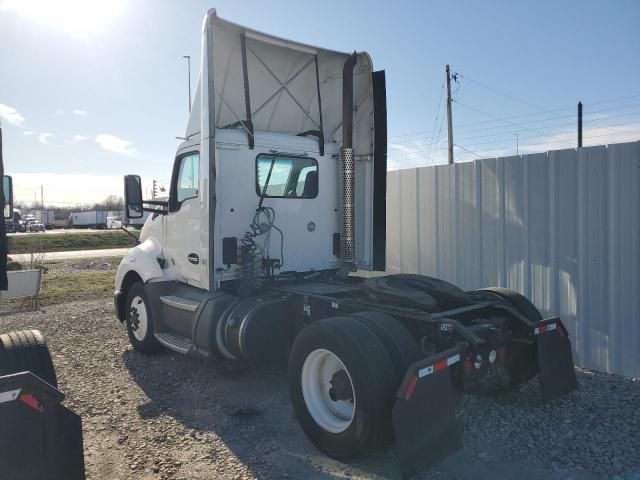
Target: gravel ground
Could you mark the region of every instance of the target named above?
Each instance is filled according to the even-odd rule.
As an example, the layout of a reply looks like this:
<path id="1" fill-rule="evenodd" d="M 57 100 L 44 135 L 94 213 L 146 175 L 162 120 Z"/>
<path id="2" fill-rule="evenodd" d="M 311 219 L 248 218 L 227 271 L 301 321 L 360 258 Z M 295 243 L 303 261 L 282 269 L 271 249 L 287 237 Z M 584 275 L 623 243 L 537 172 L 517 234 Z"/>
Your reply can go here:
<path id="1" fill-rule="evenodd" d="M 154 357 L 144 357 L 130 349 L 125 332 L 114 317 L 112 303 L 108 299 L 51 306 L 40 312 L 22 313 L 0 318 L 0 331 L 37 327 L 47 336 L 62 389 L 67 395 L 66 405 L 81 415 L 83 420 L 87 479 L 249 479 L 400 478 L 396 455 L 393 449 L 348 465 L 329 460 L 311 446 L 294 419 L 288 399 L 284 364 L 249 368 L 241 364 L 226 362 L 208 364 L 167 352 Z M 536 379 L 513 393 L 495 398 L 463 396 L 458 410 L 465 448 L 425 472 L 420 478 L 451 479 L 509 478 L 560 479 L 640 479 L 640 381 L 580 369 L 578 376 L 580 390 L 550 405 L 543 405 Z"/>

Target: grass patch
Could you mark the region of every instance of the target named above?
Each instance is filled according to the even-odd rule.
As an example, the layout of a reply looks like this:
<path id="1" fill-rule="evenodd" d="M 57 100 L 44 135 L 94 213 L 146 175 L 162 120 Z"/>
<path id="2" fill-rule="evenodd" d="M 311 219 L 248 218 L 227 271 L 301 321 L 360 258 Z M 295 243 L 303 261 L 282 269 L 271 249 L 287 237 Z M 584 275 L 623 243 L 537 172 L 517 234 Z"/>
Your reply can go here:
<path id="1" fill-rule="evenodd" d="M 106 231 L 107 232 L 91 233 L 35 234 L 20 235 L 9 237 L 9 254 L 15 254 L 37 252 L 52 252 L 82 250 L 91 250 L 132 247 L 134 242 L 131 236 L 122 231 L 116 231 L 112 232 Z M 131 231 L 135 236 L 139 238 L 140 231 Z"/>
<path id="2" fill-rule="evenodd" d="M 71 302 L 80 300 L 112 297 L 114 290 L 114 280 L 117 266 L 122 258 L 98 258 L 94 259 L 74 260 L 54 262 L 47 262 L 40 296 L 41 306 Z M 88 263 L 96 263 L 109 264 L 111 268 L 107 270 L 100 270 L 77 268 Z"/>

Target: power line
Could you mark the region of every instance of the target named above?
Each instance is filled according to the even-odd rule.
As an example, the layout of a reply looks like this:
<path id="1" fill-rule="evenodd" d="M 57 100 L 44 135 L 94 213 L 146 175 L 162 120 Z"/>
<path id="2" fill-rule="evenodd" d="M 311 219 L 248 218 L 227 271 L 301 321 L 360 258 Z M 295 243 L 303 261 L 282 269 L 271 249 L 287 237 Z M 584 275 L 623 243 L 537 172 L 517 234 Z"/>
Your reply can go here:
<path id="1" fill-rule="evenodd" d="M 494 88 L 472 79 L 465 75 L 458 73 L 460 77 L 477 85 L 505 97 L 517 102 L 524 104 L 536 109 L 543 111 L 547 113 L 553 113 L 553 111 L 547 109 L 536 105 L 513 96 L 500 91 Z"/>
<path id="2" fill-rule="evenodd" d="M 569 126 L 573 126 L 575 121 L 558 123 L 528 128 L 524 129 L 520 128 L 517 129 L 518 132 L 523 132 L 548 129 Z M 505 131 L 471 136 L 463 134 L 458 138 L 465 140 L 490 137 L 494 136 L 509 135 L 513 133 L 512 129 Z M 527 125 L 535 122 L 524 122 L 522 123 L 514 124 L 507 126 L 502 126 L 490 127 L 483 129 L 476 129 L 466 132 L 467 133 L 478 132 L 487 130 L 504 129 L 515 126 Z M 633 112 L 627 112 L 616 115 L 611 115 L 601 120 L 608 120 L 621 117 L 633 117 L 639 115 L 640 113 L 635 111 Z M 590 119 L 586 118 L 601 112 L 599 111 L 585 115 L 585 123 Z M 428 143 L 412 143 L 412 145 L 416 147 L 421 146 L 428 146 Z M 557 119 L 566 118 L 574 118 L 576 115 L 566 115 Z M 612 126 L 599 126 L 599 128 L 607 128 Z M 640 104 L 630 105 L 633 106 L 640 106 Z M 405 146 L 406 144 L 398 144 Z"/>
<path id="3" fill-rule="evenodd" d="M 575 106 L 564 107 L 543 112 L 528 113 L 504 117 L 497 117 L 493 120 L 489 121 L 479 121 L 458 125 L 455 127 L 458 129 L 469 126 L 492 123 L 499 121 L 543 115 L 545 113 L 553 113 L 570 110 L 573 111 Z M 640 97 L 640 94 L 639 94 L 603 100 L 595 102 L 587 103 L 583 102 L 583 106 L 590 106 L 616 102 L 622 100 L 636 98 Z M 428 130 L 421 130 L 390 136 L 389 139 L 393 139 L 410 136 L 421 135 L 428 132 Z M 629 108 L 631 106 L 636 106 L 639 104 L 633 104 L 627 105 L 602 109 L 591 112 L 589 114 L 625 108 Z M 548 120 L 553 119 L 552 118 L 547 118 L 535 120 L 528 122 L 519 123 L 518 125 Z M 559 116 L 554 115 L 555 118 L 565 118 L 575 116 L 572 114 L 559 117 Z M 503 126 L 493 127 L 494 128 L 500 128 Z"/>
<path id="4" fill-rule="evenodd" d="M 458 144 L 454 144 L 455 146 L 464 150 L 474 155 L 478 158 L 482 159 L 484 157 L 482 157 L 476 153 L 470 150 L 465 147 Z"/>
<path id="5" fill-rule="evenodd" d="M 612 137 L 630 133 L 630 131 L 618 131 L 611 133 L 603 133 L 596 135 L 591 134 L 588 132 L 600 129 L 596 127 L 592 127 L 584 130 L 584 138 L 597 138 L 605 136 L 609 136 Z M 473 146 L 479 146 L 500 143 L 493 149 L 502 149 L 511 147 L 511 145 L 504 139 L 497 140 L 470 144 Z M 526 148 L 532 145 L 551 145 L 561 143 L 566 144 L 572 142 L 571 138 L 562 139 L 545 141 L 534 144 L 521 146 L 520 148 Z M 555 135 L 569 135 L 569 132 L 560 132 L 562 133 L 533 135 L 527 136 L 521 136 L 520 140 L 534 139 L 539 138 L 546 138 Z M 410 154 L 398 155 L 399 158 L 411 159 L 420 157 L 424 154 L 420 152 L 416 152 Z M 608 126 L 609 129 L 614 128 L 622 128 L 629 125 L 628 123 L 621 123 Z M 457 145 L 464 149 L 465 148 L 457 144 Z M 638 135 L 640 139 L 640 132 Z"/>
<path id="6" fill-rule="evenodd" d="M 430 158 L 431 154 L 432 146 L 434 139 L 435 132 L 436 128 L 441 105 L 444 94 L 444 82 L 441 87 L 441 89 L 440 96 L 436 113 L 436 115 L 433 126 L 432 133 L 429 146 L 429 151 L 427 157 Z"/>

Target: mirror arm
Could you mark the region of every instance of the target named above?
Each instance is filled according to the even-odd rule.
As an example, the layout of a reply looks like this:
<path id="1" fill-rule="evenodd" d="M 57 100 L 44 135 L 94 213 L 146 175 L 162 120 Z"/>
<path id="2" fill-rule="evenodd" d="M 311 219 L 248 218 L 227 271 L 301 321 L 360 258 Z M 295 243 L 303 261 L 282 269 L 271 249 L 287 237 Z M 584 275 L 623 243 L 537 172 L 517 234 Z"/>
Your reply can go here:
<path id="1" fill-rule="evenodd" d="M 161 209 L 149 208 L 143 207 L 143 211 L 148 212 L 155 213 L 161 215 L 166 215 L 168 214 L 168 210 L 166 209 Z"/>
<path id="2" fill-rule="evenodd" d="M 134 243 L 136 246 L 140 244 L 139 238 L 125 228 L 126 227 L 121 226 L 120 228 L 126 233 L 134 239 Z"/>
<path id="3" fill-rule="evenodd" d="M 164 207 L 168 206 L 168 202 L 167 201 L 157 200 L 143 200 L 142 204 L 155 205 L 160 206 L 164 206 Z"/>

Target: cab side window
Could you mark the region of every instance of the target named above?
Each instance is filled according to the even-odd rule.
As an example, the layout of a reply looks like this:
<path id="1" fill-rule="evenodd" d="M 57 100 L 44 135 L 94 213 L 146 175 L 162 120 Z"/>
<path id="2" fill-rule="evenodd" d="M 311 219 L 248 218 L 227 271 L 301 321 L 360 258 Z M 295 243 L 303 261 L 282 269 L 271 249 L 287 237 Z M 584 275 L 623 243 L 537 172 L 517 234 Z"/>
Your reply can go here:
<path id="1" fill-rule="evenodd" d="M 200 170 L 198 153 L 194 153 L 183 156 L 181 160 L 176 186 L 176 198 L 177 208 L 184 201 L 198 196 L 199 178 Z"/>

